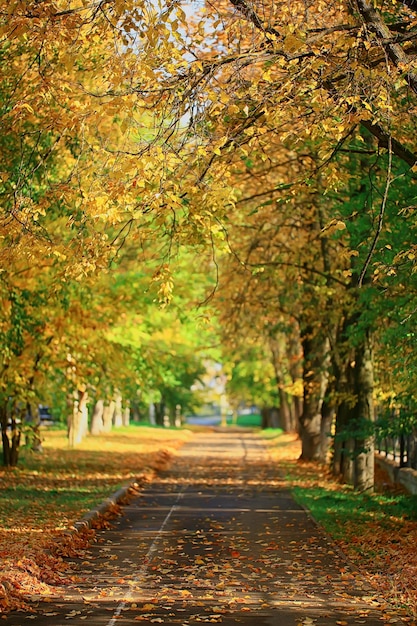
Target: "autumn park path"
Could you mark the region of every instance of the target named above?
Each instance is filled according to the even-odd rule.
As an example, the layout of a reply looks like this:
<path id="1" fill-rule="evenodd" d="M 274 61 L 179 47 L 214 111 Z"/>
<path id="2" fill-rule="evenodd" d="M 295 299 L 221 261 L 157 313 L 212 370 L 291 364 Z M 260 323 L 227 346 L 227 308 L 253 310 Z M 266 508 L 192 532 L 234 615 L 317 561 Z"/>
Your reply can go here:
<path id="1" fill-rule="evenodd" d="M 164 472 L 137 498 L 125 507 L 124 513 L 110 529 L 100 531 L 97 541 L 82 558 L 72 563 L 73 584 L 65 589 L 65 594 L 37 607 L 37 613 L 10 615 L 6 622 L 9 626 L 28 624 L 59 626 L 70 623 L 109 626 L 138 623 L 189 626 L 204 623 L 231 625 L 324 626 L 363 624 L 370 626 L 386 623 L 364 580 L 348 563 L 303 509 L 295 503 L 268 457 L 264 444 L 254 433 L 199 433 L 182 448 L 169 470 Z"/>

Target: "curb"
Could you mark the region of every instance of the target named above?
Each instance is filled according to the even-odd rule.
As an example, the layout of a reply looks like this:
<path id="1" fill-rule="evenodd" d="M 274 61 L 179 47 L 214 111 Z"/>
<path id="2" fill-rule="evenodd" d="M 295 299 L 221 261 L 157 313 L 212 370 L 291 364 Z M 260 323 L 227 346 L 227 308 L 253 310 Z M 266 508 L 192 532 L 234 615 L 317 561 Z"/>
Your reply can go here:
<path id="1" fill-rule="evenodd" d="M 172 454 L 163 449 L 158 451 L 154 466 L 145 469 L 143 474 L 139 476 L 132 482 L 125 485 L 98 505 L 88 512 L 80 519 L 76 521 L 70 529 L 65 533 L 70 535 L 82 532 L 93 528 L 95 522 L 106 514 L 111 508 L 125 503 L 132 498 L 139 496 L 141 490 L 146 483 L 152 481 L 159 472 L 165 470 L 172 459 Z"/>
<path id="2" fill-rule="evenodd" d="M 88 512 L 80 519 L 74 523 L 72 528 L 68 531 L 71 533 L 79 533 L 92 528 L 95 522 L 113 507 L 120 504 L 129 496 L 139 495 L 139 490 L 142 485 L 140 483 L 138 478 L 135 481 L 124 486 L 107 498 L 100 504 Z M 146 481 L 142 481 L 143 484 Z"/>

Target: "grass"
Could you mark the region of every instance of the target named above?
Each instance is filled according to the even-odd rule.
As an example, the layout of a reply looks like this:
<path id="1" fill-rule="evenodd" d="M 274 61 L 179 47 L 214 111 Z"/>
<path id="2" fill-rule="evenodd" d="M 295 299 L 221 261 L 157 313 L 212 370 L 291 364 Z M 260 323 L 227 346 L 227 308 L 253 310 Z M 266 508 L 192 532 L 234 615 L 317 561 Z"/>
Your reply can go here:
<path id="1" fill-rule="evenodd" d="M 23 447 L 18 468 L 10 470 L 0 470 L 1 485 L 0 492 L 0 533 L 2 528 L 12 529 L 24 515 L 33 517 L 33 524 L 43 524 L 47 516 L 46 511 L 57 511 L 55 528 L 59 529 L 71 523 L 71 517 L 75 519 L 99 503 L 112 492 L 154 466 L 158 453 L 163 449 L 172 450 L 187 438 L 187 431 L 158 429 L 146 426 L 131 426 L 133 427 L 116 429 L 108 434 L 95 437 L 87 436 L 75 450 L 69 449 L 65 430 L 44 430 L 43 453 L 35 453 Z"/>
<path id="2" fill-rule="evenodd" d="M 349 486 L 342 484 L 332 476 L 327 467 L 299 461 L 300 443 L 294 435 L 271 436 L 270 432 L 267 436 L 271 456 L 278 464 L 296 500 L 310 511 L 313 517 L 336 542 L 349 559 L 365 574 L 378 593 L 391 601 L 405 621 L 417 624 L 417 552 L 416 548 L 417 520 L 417 497 L 387 485 L 387 477 L 378 469 L 376 475 L 376 491 L 372 494 L 359 494 Z"/>
<path id="3" fill-rule="evenodd" d="M 65 430 L 45 430 L 44 453 L 38 454 L 23 449 L 20 466 L 12 470 L 0 469 L 0 556 L 2 563 L 0 574 L 0 611 L 19 607 L 23 596 L 33 593 L 48 594 L 48 584 L 60 584 L 62 561 L 44 551 L 51 545 L 51 539 L 59 536 L 87 511 L 98 504 L 122 485 L 150 472 L 160 463 L 162 451 L 173 452 L 192 435 L 188 430 L 163 429 L 142 425 L 136 425 L 97 437 L 88 437 L 74 450 L 68 450 Z M 278 429 L 261 431 L 267 443 L 271 460 L 277 465 L 297 500 L 311 511 L 312 515 L 335 540 L 345 553 L 369 579 L 378 593 L 390 598 L 395 604 L 404 620 L 417 624 L 417 552 L 415 539 L 417 530 L 417 498 L 404 493 L 382 490 L 370 495 L 358 494 L 332 477 L 326 467 L 297 461 L 300 453 L 300 444 L 295 435 L 284 434 Z M 13 588 L 11 594 L 6 591 L 6 580 Z M 387 479 L 378 476 L 380 484 Z"/>
<path id="4" fill-rule="evenodd" d="M 270 428 L 262 430 L 262 434 L 263 438 L 270 440 L 275 440 L 275 446 L 278 447 L 284 445 L 285 447 L 286 443 L 286 440 L 281 440 L 280 438 L 283 434 L 283 430 L 279 428 Z"/>
<path id="5" fill-rule="evenodd" d="M 61 559 L 50 554 L 58 538 L 88 511 L 98 505 L 121 486 L 132 482 L 141 476 L 144 480 L 166 462 L 167 454 L 172 453 L 191 436 L 190 431 L 158 428 L 147 426 L 132 426 L 127 428 L 116 429 L 110 433 L 95 437 L 87 436 L 75 450 L 69 449 L 65 430 L 47 429 L 43 431 L 43 453 L 35 453 L 23 447 L 18 467 L 10 469 L 0 468 L 0 556 L 2 563 L 0 574 L 0 612 L 22 607 L 22 597 L 33 593 L 48 594 L 48 583 L 55 584 L 61 580 L 63 564 Z"/>
<path id="6" fill-rule="evenodd" d="M 417 520 L 417 500 L 415 496 L 401 494 L 391 495 L 375 494 L 371 495 L 359 494 L 346 487 L 340 487 L 340 491 L 330 490 L 323 487 L 305 488 L 296 485 L 293 490 L 296 499 L 311 511 L 315 519 L 323 525 L 330 534 L 339 539 L 348 540 L 353 528 L 358 529 L 369 523 L 378 523 L 380 527 L 390 529 L 393 523 L 400 519 Z"/>
<path id="7" fill-rule="evenodd" d="M 228 424 L 235 424 L 242 427 L 255 428 L 261 428 L 261 416 L 258 414 L 250 414 L 248 415 L 238 415 L 236 423 L 232 419 L 232 417 L 228 417 L 227 420 Z"/>

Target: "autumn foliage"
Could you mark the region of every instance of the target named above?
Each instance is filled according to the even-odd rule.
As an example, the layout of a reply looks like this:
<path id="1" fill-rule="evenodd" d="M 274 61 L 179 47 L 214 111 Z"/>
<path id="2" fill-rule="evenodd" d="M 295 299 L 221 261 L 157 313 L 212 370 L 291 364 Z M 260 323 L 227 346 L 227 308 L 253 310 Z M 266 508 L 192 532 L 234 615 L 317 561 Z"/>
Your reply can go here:
<path id="1" fill-rule="evenodd" d="M 198 5 L 130 0 L 113 2 L 12 0 L 0 6 L 0 118 L 2 123 L 0 189 L 0 307 L 0 413 L 4 465 L 17 465 L 24 422 L 35 423 L 38 404 L 54 404 L 62 422 L 68 422 L 72 445 L 80 438 L 72 433 L 86 410 L 87 396 L 106 407 L 121 400 L 143 412 L 153 404 L 160 419 L 175 416 L 176 406 L 193 406 L 190 392 L 208 359 L 224 361 L 233 406 L 243 399 L 261 405 L 265 422 L 300 432 L 304 460 L 326 461 L 333 442 L 333 471 L 362 492 L 373 488 L 375 417 L 390 415 L 394 435 L 404 434 L 399 414 L 407 410 L 411 432 L 414 428 L 415 205 L 416 128 L 415 17 L 413 3 L 321 2 L 270 3 L 235 0 Z"/>
<path id="2" fill-rule="evenodd" d="M 2 562 L 0 577 L 0 607 L 2 612 L 28 607 L 39 599 L 46 599 L 69 582 L 68 557 L 81 556 L 94 536 L 94 528 L 105 527 L 121 509 L 115 502 L 90 519 L 89 524 L 79 524 L 75 532 L 75 524 L 86 514 L 97 507 L 122 486 L 133 485 L 134 489 L 125 493 L 125 500 L 138 494 L 157 472 L 166 468 L 173 453 L 191 435 L 185 431 L 161 431 L 144 427 L 132 432 L 120 431 L 96 438 L 87 438 L 76 452 L 68 449 L 64 431 L 52 431 L 44 434 L 44 453 L 40 456 L 27 450 L 19 469 L 2 471 L 0 495 L 2 513 L 0 519 L 0 551 Z"/>

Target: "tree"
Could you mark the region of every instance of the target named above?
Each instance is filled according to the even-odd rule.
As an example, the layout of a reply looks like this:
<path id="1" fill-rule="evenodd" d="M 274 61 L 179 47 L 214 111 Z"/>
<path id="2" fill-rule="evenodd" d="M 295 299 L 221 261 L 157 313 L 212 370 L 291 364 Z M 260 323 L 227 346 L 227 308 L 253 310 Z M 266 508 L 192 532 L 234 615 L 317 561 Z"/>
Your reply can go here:
<path id="1" fill-rule="evenodd" d="M 168 198 L 160 199 L 161 186 L 168 170 L 179 160 L 175 150 L 163 145 L 158 134 L 171 132 L 163 126 L 160 113 L 153 114 L 145 101 L 140 101 L 131 81 L 141 79 L 137 71 L 133 79 L 132 68 L 137 66 L 138 50 L 133 25 L 143 18 L 142 10 L 133 6 L 108 8 L 105 3 L 77 5 L 28 1 L 9 3 L 0 15 L 2 69 L 0 75 L 2 138 L 0 144 L 2 158 L 0 231 L 1 241 L 3 318 L 2 327 L 4 346 L 1 368 L 1 403 L 5 464 L 16 464 L 20 434 L 19 422 L 28 404 L 38 404 L 46 374 L 59 371 L 66 391 L 77 391 L 103 365 L 102 350 L 109 349 L 103 362 L 109 362 L 112 344 L 103 340 L 106 314 L 97 321 L 96 303 L 91 308 L 87 290 L 98 286 L 94 281 L 117 254 L 133 224 L 140 223 L 138 245 L 145 229 L 161 231 L 159 257 L 161 263 L 171 244 L 164 230 L 171 227 L 171 219 L 164 216 Z M 153 67 L 144 63 L 141 68 L 144 89 L 153 83 Z M 10 450 L 8 424 L 12 421 L 12 442 Z M 153 19 L 150 13 L 145 20 L 152 31 Z M 178 204 L 171 185 L 172 203 Z"/>
<path id="2" fill-rule="evenodd" d="M 410 140 L 414 135 L 408 107 L 401 98 L 407 88 L 406 84 L 401 88 L 390 79 L 399 75 L 392 67 L 386 72 L 383 61 L 366 29 L 360 29 L 360 16 L 365 17 L 375 28 L 381 17 L 359 3 L 357 16 L 333 7 L 325 29 L 320 23 L 320 8 L 312 12 L 306 28 L 297 23 L 297 13 L 293 9 L 290 19 L 280 9 L 272 5 L 267 22 L 254 5 L 249 6 L 243 2 L 233 2 L 243 20 L 253 25 L 251 48 L 242 53 L 247 39 L 243 37 L 229 38 L 227 52 L 211 61 L 207 52 L 201 74 L 192 84 L 201 96 L 204 92 L 210 104 L 201 114 L 201 123 L 213 131 L 210 136 L 213 148 L 209 169 L 203 169 L 203 175 L 216 175 L 215 161 L 232 162 L 231 154 L 264 162 L 271 158 L 271 136 L 288 146 L 314 141 L 318 149 L 319 162 L 307 172 L 311 180 L 326 165 L 326 190 L 343 185 L 342 168 L 336 169 L 329 160 L 342 150 L 354 151 L 355 128 L 359 123 L 378 139 L 379 146 L 388 149 L 389 160 L 393 154 L 410 166 L 416 162 Z M 358 333 L 354 330 L 366 317 L 366 310 L 357 312 L 364 300 L 356 294 L 357 285 L 363 288 L 370 261 L 374 254 L 382 222 L 380 218 L 373 233 L 367 231 L 359 246 L 369 242 L 369 254 L 357 261 L 363 266 L 352 281 L 338 279 L 345 294 L 346 305 L 332 331 L 330 338 L 346 337 L 346 317 L 349 321 L 347 336 Z M 368 388 L 367 398 L 372 391 L 371 378 L 361 376 L 368 369 L 362 366 L 365 354 L 370 355 L 369 334 L 364 331 L 361 344 L 355 346 L 357 368 L 353 380 L 345 379 L 351 399 L 355 397 L 355 413 L 363 413 L 362 391 L 356 387 Z M 397 69 L 401 54 L 384 39 L 384 44 Z M 283 106 L 283 89 L 273 90 L 273 85 L 290 81 L 291 91 L 285 90 L 285 106 Z M 364 156 L 378 153 L 373 142 L 371 147 L 355 148 Z M 345 222 L 328 214 L 328 224 L 345 229 Z M 314 337 L 317 331 L 307 325 L 302 333 L 306 337 Z M 378 84 L 369 76 L 369 66 L 375 67 Z M 393 21 L 404 10 L 391 7 Z M 304 342 L 305 351 L 320 354 L 311 345 Z M 319 436 L 307 456 L 314 456 L 319 440 Z M 345 262 L 338 271 L 350 272 L 349 265 Z M 368 481 L 358 477 L 358 486 L 366 487 Z M 345 348 L 340 353 L 345 363 L 349 350 Z M 307 369 L 320 375 L 320 365 Z M 253 88 L 246 89 L 245 79 L 252 80 Z M 413 88 L 413 77 L 409 73 L 406 79 Z M 388 119 L 393 135 L 385 130 Z M 226 9 L 222 17 L 233 19 Z M 385 199 L 381 204 L 380 215 L 384 213 Z M 293 20 L 293 30 L 284 31 Z M 303 126 L 304 116 L 309 118 L 309 124 Z M 317 67 L 323 68 L 319 81 Z M 347 253 L 355 247 L 348 242 Z M 362 452 L 355 455 L 359 465 Z M 242 47 L 231 51 L 236 42 Z M 334 70 L 328 62 L 329 58 L 334 61 Z M 331 127 L 335 132 L 331 138 L 328 133 Z M 377 39 L 381 37 L 382 30 L 377 31 Z M 389 163 L 387 181 L 391 176 Z M 312 386 L 306 381 L 305 390 Z M 324 342 L 317 336 L 319 346 Z M 404 34 L 403 43 L 410 35 Z M 311 414 L 319 415 L 316 408 Z M 278 191 L 277 186 L 267 188 Z M 287 63 L 277 63 L 283 58 Z M 313 429 L 318 434 L 318 425 Z M 295 183 L 287 180 L 286 185 Z"/>
<path id="3" fill-rule="evenodd" d="M 139 249 L 154 241 L 152 263 L 161 301 L 167 304 L 173 296 L 171 265 L 178 250 L 186 244 L 207 249 L 216 272 L 219 259 L 231 255 L 250 272 L 251 297 L 271 301 L 266 313 L 254 304 L 252 318 L 271 353 L 279 390 L 285 390 L 284 369 L 275 367 L 280 359 L 280 325 L 298 328 L 304 359 L 304 406 L 300 421 L 305 458 L 323 458 L 323 413 L 350 404 L 348 423 L 370 403 L 360 400 L 371 393 L 371 377 L 360 378 L 373 334 L 368 304 L 375 261 L 383 281 L 389 280 L 379 246 L 386 223 L 391 229 L 412 193 L 398 194 L 392 184 L 400 163 L 411 190 L 416 160 L 414 103 L 416 86 L 412 63 L 415 23 L 408 9 L 401 4 L 370 7 L 364 0 L 307 7 L 301 2 L 286 7 L 238 0 L 205 6 L 191 17 L 177 4 L 158 7 L 149 2 L 85 3 L 81 6 L 48 2 L 12 2 L 2 16 L 2 73 L 1 80 L 4 163 L 3 192 L 4 209 L 2 258 L 10 264 L 7 293 L 22 290 L 11 278 L 35 271 L 40 259 L 48 259 L 43 279 L 59 310 L 66 306 L 61 281 L 85 283 L 108 268 L 130 239 Z M 362 202 L 366 171 L 370 176 L 372 193 L 382 193 L 378 210 L 374 201 L 362 203 L 355 215 L 348 194 Z M 394 244 L 399 255 L 414 253 L 406 234 L 399 229 Z M 358 465 L 364 448 L 363 437 L 358 437 Z M 27 347 L 32 339 L 29 320 L 26 324 Z M 11 377 L 19 376 L 20 360 Z"/>

